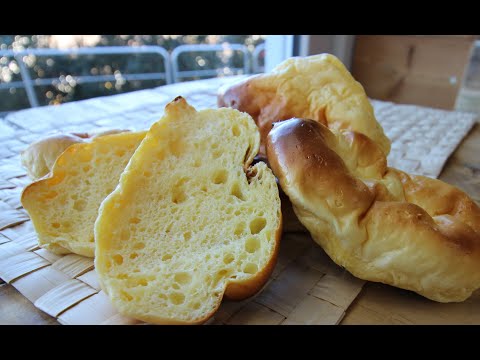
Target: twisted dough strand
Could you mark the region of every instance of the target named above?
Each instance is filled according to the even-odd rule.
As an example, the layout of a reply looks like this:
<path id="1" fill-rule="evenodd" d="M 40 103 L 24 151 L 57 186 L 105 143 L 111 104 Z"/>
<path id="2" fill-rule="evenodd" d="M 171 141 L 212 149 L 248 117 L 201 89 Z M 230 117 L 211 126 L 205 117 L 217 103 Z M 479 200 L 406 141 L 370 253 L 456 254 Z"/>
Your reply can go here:
<path id="1" fill-rule="evenodd" d="M 378 145 L 365 135 L 351 131 L 333 132 L 319 122 L 302 119 L 292 119 L 276 124 L 269 134 L 267 142 L 267 155 L 272 169 L 279 180 L 281 186 L 292 202 L 295 213 L 314 238 L 334 261 L 357 277 L 367 280 L 381 282 L 416 292 L 430 299 L 442 302 L 462 301 L 468 298 L 474 290 L 480 287 L 480 208 L 466 194 L 457 188 L 441 181 L 421 176 L 412 176 L 399 170 L 387 167 L 385 155 Z"/>

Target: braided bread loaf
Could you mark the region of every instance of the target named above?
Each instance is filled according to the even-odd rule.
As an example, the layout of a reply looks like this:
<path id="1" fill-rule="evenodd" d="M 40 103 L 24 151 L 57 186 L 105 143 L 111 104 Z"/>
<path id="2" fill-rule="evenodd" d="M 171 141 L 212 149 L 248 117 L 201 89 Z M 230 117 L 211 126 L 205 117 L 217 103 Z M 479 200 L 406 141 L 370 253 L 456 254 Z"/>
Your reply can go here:
<path id="1" fill-rule="evenodd" d="M 260 153 L 265 155 L 264 146 L 268 133 L 272 127 L 272 123 L 296 117 L 313 119 L 334 130 L 345 129 L 351 130 L 364 134 L 377 143 L 386 156 L 390 150 L 390 141 L 385 135 L 381 126 L 377 121 L 372 107 L 361 84 L 356 81 L 338 58 L 329 54 L 320 54 L 315 56 L 291 58 L 286 60 L 273 69 L 271 73 L 254 76 L 236 84 L 221 88 L 218 97 L 218 105 L 235 108 L 241 111 L 249 113 L 254 119 L 261 132 L 261 145 Z"/>
<path id="2" fill-rule="evenodd" d="M 413 176 L 387 166 L 386 157 L 381 148 L 365 135 L 353 131 L 333 132 L 318 122 L 304 119 L 292 119 L 275 124 L 267 139 L 267 155 L 272 169 L 279 180 L 281 186 L 292 202 L 296 214 L 315 240 L 337 264 L 344 267 L 355 276 L 367 280 L 381 282 L 416 292 L 430 299 L 441 302 L 456 302 L 466 300 L 480 285 L 480 208 L 462 191 L 441 181 L 421 176 Z"/>

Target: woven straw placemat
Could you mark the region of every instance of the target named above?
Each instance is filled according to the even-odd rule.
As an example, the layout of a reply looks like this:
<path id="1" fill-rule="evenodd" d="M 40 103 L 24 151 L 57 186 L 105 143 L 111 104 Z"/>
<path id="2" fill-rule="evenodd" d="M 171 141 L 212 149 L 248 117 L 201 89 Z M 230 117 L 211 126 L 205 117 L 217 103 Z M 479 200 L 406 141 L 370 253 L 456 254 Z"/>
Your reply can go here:
<path id="1" fill-rule="evenodd" d="M 0 278 L 14 286 L 39 309 L 54 317 L 62 324 L 135 324 L 141 322 L 121 316 L 111 305 L 108 298 L 99 286 L 92 260 L 75 254 L 59 256 L 38 247 L 37 238 L 31 223 L 19 200 L 22 188 L 30 182 L 20 165 L 19 152 L 31 142 L 55 131 L 87 131 L 105 128 L 145 128 L 160 117 L 166 103 L 180 94 L 199 109 L 216 106 L 216 92 L 219 85 L 231 80 L 225 78 L 178 84 L 126 94 L 77 102 L 55 107 L 36 108 L 13 113 L 0 121 L 0 234 Z M 349 306 L 360 292 L 364 283 L 333 263 L 308 235 L 303 233 L 290 233 L 283 236 L 277 265 L 265 288 L 254 297 L 242 302 L 224 301 L 219 310 L 208 323 L 212 324 L 339 324 Z M 392 142 L 392 151 L 389 157 L 389 165 L 414 173 L 437 177 L 445 162 L 475 122 L 475 115 L 376 101 L 372 101 L 378 118 Z"/>

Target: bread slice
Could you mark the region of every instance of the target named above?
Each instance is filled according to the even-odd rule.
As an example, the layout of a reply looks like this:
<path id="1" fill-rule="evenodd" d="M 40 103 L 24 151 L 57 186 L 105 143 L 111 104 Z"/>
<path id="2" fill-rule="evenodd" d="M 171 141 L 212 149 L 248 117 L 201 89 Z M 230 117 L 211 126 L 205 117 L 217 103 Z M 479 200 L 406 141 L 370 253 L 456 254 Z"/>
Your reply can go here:
<path id="1" fill-rule="evenodd" d="M 95 226 L 96 251 L 95 265 L 102 287 L 108 294 L 113 304 L 122 314 L 152 323 L 200 323 L 208 319 L 218 307 L 224 295 L 232 299 L 242 299 L 252 295 L 262 287 L 273 270 L 281 231 L 281 209 L 277 185 L 270 169 L 263 163 L 250 166 L 259 148 L 259 131 L 250 115 L 231 109 L 221 109 L 197 111 L 179 96 L 166 107 L 164 117 L 152 126 L 121 176 L 119 186 L 102 203 Z"/>
<path id="2" fill-rule="evenodd" d="M 90 257 L 94 257 L 94 236 L 93 229 L 99 206 L 103 200 L 117 185 L 121 174 L 135 150 L 147 132 L 142 132 L 130 132 L 96 137 L 91 142 L 77 143 L 70 146 L 58 157 L 54 164 L 50 175 L 27 186 L 22 193 L 21 201 L 31 218 L 41 246 L 57 254 L 74 253 Z"/>

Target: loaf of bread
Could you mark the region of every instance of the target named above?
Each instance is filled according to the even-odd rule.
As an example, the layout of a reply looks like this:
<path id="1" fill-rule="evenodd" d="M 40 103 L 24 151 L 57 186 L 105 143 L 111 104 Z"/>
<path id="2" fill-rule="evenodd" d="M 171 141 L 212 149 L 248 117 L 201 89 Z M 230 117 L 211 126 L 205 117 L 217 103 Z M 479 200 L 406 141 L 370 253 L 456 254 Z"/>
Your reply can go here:
<path id="1" fill-rule="evenodd" d="M 103 199 L 117 186 L 119 178 L 134 151 L 142 140 L 146 132 L 127 132 L 118 134 L 108 135 L 95 137 L 87 142 L 79 142 L 62 149 L 70 141 L 76 141 L 75 137 L 71 136 L 56 137 L 37 144 L 37 152 L 42 155 L 30 162 L 34 176 L 40 169 L 39 164 L 46 164 L 39 159 L 56 159 L 49 175 L 27 186 L 22 193 L 21 201 L 31 218 L 41 246 L 57 254 L 74 253 L 90 257 L 94 257 L 94 237 L 93 228 L 99 207 Z M 57 152 L 61 152 L 59 158 L 54 157 Z"/>
<path id="2" fill-rule="evenodd" d="M 119 185 L 102 203 L 95 226 L 96 251 L 95 266 L 102 287 L 121 314 L 152 323 L 165 324 L 185 324 L 202 323 L 216 311 L 224 295 L 232 299 L 241 299 L 251 296 L 263 286 L 274 268 L 281 230 L 281 209 L 277 185 L 270 169 L 263 162 L 250 166 L 258 151 L 260 139 L 258 130 L 251 116 L 232 109 L 222 109 L 197 111 L 179 96 L 165 108 L 165 116 L 152 126 L 121 176 Z"/>
<path id="3" fill-rule="evenodd" d="M 66 148 L 73 144 L 91 141 L 95 137 L 118 133 L 124 132 L 128 130 L 123 130 L 111 129 L 103 132 L 59 134 L 55 134 L 41 139 L 29 145 L 25 150 L 21 152 L 21 163 L 26 168 L 28 176 L 33 180 L 37 180 L 48 174 L 51 170 L 56 160 L 63 152 Z"/>
<path id="4" fill-rule="evenodd" d="M 273 69 L 270 73 L 257 75 L 232 85 L 220 88 L 218 99 L 218 106 L 232 107 L 250 114 L 256 122 L 261 132 L 262 145 L 266 144 L 266 138 L 274 122 L 285 120 L 295 117 L 312 119 L 317 121 L 331 129 L 338 130 L 346 129 L 362 133 L 377 143 L 384 153 L 388 155 L 390 148 L 390 141 L 385 135 L 381 126 L 377 121 L 372 107 L 361 84 L 356 81 L 338 58 L 329 54 L 313 55 L 315 56 L 289 58 Z M 261 153 L 265 152 L 261 147 Z"/>
<path id="5" fill-rule="evenodd" d="M 295 213 L 309 231 L 314 239 L 336 263 L 361 279 L 379 282 L 414 291 L 430 299 L 441 302 L 458 302 L 467 299 L 480 285 L 480 209 L 469 196 L 457 188 L 438 180 L 420 176 L 412 176 L 387 166 L 385 155 L 381 148 L 365 135 L 351 131 L 333 132 L 319 122 L 302 119 L 292 119 L 276 124 L 268 136 L 267 153 L 272 170 L 278 178 L 282 188 L 292 201 Z"/>

